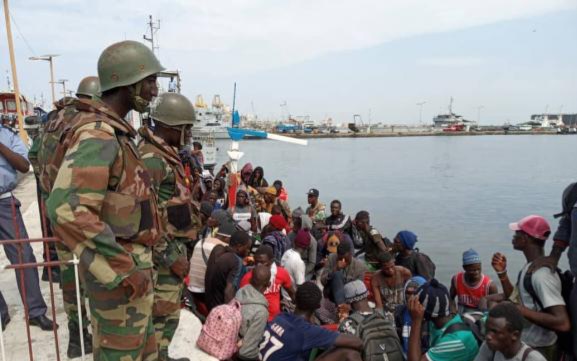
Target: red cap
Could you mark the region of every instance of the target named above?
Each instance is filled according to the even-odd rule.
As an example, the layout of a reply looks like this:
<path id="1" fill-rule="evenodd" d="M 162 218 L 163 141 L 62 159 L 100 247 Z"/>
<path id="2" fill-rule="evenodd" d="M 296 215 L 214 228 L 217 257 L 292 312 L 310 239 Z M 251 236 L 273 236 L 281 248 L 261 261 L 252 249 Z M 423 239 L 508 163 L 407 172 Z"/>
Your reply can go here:
<path id="1" fill-rule="evenodd" d="M 509 226 L 510 229 L 514 231 L 522 231 L 537 239 L 545 240 L 550 236 L 551 230 L 549 225 L 546 219 L 540 216 L 536 215 L 530 215 L 522 219 L 515 223 L 511 223 Z"/>
<path id="2" fill-rule="evenodd" d="M 281 215 L 274 215 L 270 218 L 269 222 L 275 229 L 280 230 L 286 228 L 287 224 L 287 223 L 283 216 Z"/>

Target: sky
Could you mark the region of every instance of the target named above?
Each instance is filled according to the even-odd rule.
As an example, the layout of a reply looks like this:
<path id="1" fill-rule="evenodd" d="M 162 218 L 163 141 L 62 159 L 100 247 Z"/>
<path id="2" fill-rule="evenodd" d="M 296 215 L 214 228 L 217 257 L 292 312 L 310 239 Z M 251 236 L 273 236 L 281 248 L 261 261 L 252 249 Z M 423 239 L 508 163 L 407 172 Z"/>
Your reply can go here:
<path id="1" fill-rule="evenodd" d="M 337 123 L 352 121 L 353 114 L 360 114 L 364 122 L 395 124 L 429 123 L 436 114 L 445 112 L 452 96 L 454 112 L 484 124 L 518 123 L 529 120 L 531 114 L 546 112 L 577 112 L 577 0 L 487 0 L 483 1 L 359 0 L 155 0 L 90 1 L 70 0 L 12 0 L 10 7 L 19 81 L 22 92 L 30 98 L 50 100 L 48 63 L 28 60 L 31 55 L 60 54 L 55 60 L 55 79 L 68 79 L 67 88 L 75 88 L 82 77 L 96 74 L 97 57 L 107 45 L 126 39 L 143 41 L 149 14 L 160 21 L 160 29 L 156 34 L 159 57 L 165 68 L 181 70 L 184 95 L 192 100 L 201 93 L 207 102 L 218 93 L 226 104 L 232 104 L 233 84 L 237 83 L 237 107 L 242 114 L 254 113 L 263 120 L 300 116 L 319 122 L 330 117 Z M 0 91 L 7 88 L 6 76 L 10 70 L 3 20 L 0 29 Z M 418 102 L 425 102 L 420 116 Z"/>

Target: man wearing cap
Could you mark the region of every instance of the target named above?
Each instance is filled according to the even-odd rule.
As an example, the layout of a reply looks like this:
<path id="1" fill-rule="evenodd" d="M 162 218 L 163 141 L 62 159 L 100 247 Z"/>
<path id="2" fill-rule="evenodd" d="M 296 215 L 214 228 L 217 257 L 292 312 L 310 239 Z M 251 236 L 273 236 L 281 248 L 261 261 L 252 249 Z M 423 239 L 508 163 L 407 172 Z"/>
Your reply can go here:
<path id="1" fill-rule="evenodd" d="M 493 283 L 489 276 L 483 274 L 480 255 L 473 249 L 469 249 L 463 253 L 463 258 L 462 262 L 464 271 L 460 272 L 453 276 L 450 290 L 451 300 L 458 298 L 457 303 L 460 315 L 467 312 L 479 311 L 479 303 L 482 298 L 498 292 L 496 284 Z"/>
<path id="2" fill-rule="evenodd" d="M 319 192 L 316 188 L 311 188 L 307 193 L 307 199 L 309 206 L 306 210 L 306 214 L 313 220 L 313 224 L 323 223 L 326 217 L 325 209 L 325 205 L 319 202 Z"/>
<path id="3" fill-rule="evenodd" d="M 374 271 L 378 269 L 378 257 L 379 253 L 389 252 L 392 248 L 392 244 L 389 239 L 381 235 L 379 231 L 370 224 L 370 216 L 369 212 L 363 210 L 358 212 L 356 215 L 351 228 L 351 238 L 355 247 L 357 250 L 356 254 L 358 255 L 364 253 L 366 263 L 371 271 Z"/>
<path id="4" fill-rule="evenodd" d="M 292 212 L 292 219 L 293 225 L 292 230 L 288 235 L 289 240 L 293 243 L 299 230 L 306 230 L 310 236 L 310 244 L 306 249 L 299 251 L 301 257 L 305 264 L 306 270 L 306 274 L 305 278 L 308 280 L 312 279 L 315 273 L 315 269 L 317 262 L 318 243 L 317 241 L 310 231 L 312 227 L 312 220 L 304 213 L 300 207 L 299 207 Z"/>
<path id="5" fill-rule="evenodd" d="M 344 242 L 339 244 L 336 253 L 330 254 L 324 267 L 321 274 L 321 282 L 328 292 L 332 301 L 339 307 L 339 313 L 346 316 L 348 313 L 348 305 L 345 300 L 344 289 L 345 285 L 356 280 L 363 280 L 367 269 L 365 263 L 353 257 L 353 247 L 348 243 Z"/>
<path id="6" fill-rule="evenodd" d="M 449 298 L 449 292 L 445 286 L 439 283 L 435 278 L 420 287 L 415 295 L 410 298 L 407 305 L 412 319 L 412 325 L 409 338 L 409 345 L 407 361 L 473 361 L 479 350 L 479 345 L 472 331 L 464 323 L 460 315 L 451 316 L 451 302 Z M 430 321 L 430 348 L 424 355 L 421 351 L 422 333 L 421 333 L 424 321 Z"/>
<path id="7" fill-rule="evenodd" d="M 274 254 L 274 262 L 280 263 L 283 255 L 290 247 L 290 241 L 283 231 L 287 227 L 287 223 L 282 215 L 274 215 L 270 217 L 269 224 L 272 228 L 272 231 L 263 239 L 262 244 L 266 244 L 270 246 L 273 250 Z"/>
<path id="8" fill-rule="evenodd" d="M 415 246 L 418 240 L 416 234 L 410 231 L 404 230 L 406 231 L 400 231 L 396 236 L 394 240 L 393 251 L 397 253 L 395 261 L 396 265 L 404 267 L 410 270 L 413 276 L 421 276 L 428 280 L 432 279 L 434 276 L 434 266 L 428 256 L 418 250 Z"/>
<path id="9" fill-rule="evenodd" d="M 302 229 L 298 231 L 293 243 L 293 247 L 286 251 L 283 255 L 281 261 L 281 266 L 286 269 L 296 287 L 297 287 L 305 282 L 305 273 L 306 269 L 305 264 L 300 255 L 305 250 L 309 247 L 311 239 L 310 233 L 307 231 Z"/>
<path id="10" fill-rule="evenodd" d="M 290 208 L 287 202 L 282 200 L 277 196 L 281 193 L 276 187 L 270 186 L 265 189 L 263 196 L 259 212 L 273 213 L 273 207 L 277 204 L 280 208 L 283 216 L 287 222 L 291 223 L 291 213 Z"/>
<path id="11" fill-rule="evenodd" d="M 514 249 L 523 252 L 527 262 L 519 274 L 517 283 L 514 288 L 507 274 L 507 261 L 504 255 L 497 253 L 493 256 L 492 265 L 499 277 L 506 297 L 517 304 L 523 316 L 528 322 L 523 330 L 522 341 L 542 353 L 547 360 L 552 361 L 557 357 L 557 332 L 568 332 L 571 327 L 565 303 L 561 293 L 562 289 L 561 281 L 557 273 L 553 273 L 546 268 L 540 268 L 533 272 L 529 271 L 532 261 L 544 255 L 544 245 L 551 232 L 548 222 L 542 216 L 532 215 L 510 224 L 510 229 L 515 232 L 512 241 Z"/>

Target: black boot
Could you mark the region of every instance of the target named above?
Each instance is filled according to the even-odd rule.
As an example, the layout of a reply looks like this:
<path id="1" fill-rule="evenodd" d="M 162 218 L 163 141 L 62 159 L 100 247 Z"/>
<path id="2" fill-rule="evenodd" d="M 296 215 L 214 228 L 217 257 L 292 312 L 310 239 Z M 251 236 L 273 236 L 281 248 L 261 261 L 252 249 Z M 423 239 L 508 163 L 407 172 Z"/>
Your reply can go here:
<path id="1" fill-rule="evenodd" d="M 56 266 L 55 266 L 51 268 L 52 282 L 56 284 L 60 284 L 60 268 Z M 48 267 L 44 267 L 42 273 L 41 280 L 44 281 L 48 282 L 49 280 L 49 273 L 48 275 L 49 270 Z"/>
<path id="2" fill-rule="evenodd" d="M 69 334 L 69 341 L 67 353 L 69 359 L 76 358 L 81 356 L 81 344 L 78 325 L 74 322 L 68 322 Z M 84 342 L 85 355 L 92 353 L 92 337 L 86 328 L 83 330 Z"/>

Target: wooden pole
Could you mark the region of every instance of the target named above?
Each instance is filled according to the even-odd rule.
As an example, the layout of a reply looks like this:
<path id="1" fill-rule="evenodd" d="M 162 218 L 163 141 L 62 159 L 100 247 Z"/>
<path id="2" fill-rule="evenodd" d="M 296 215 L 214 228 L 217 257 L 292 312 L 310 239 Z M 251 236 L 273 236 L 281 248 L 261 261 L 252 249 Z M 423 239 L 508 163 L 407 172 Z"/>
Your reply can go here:
<path id="1" fill-rule="evenodd" d="M 9 9 L 8 4 L 8 0 L 3 0 L 5 20 L 6 24 L 6 30 L 8 43 L 12 74 L 14 85 L 15 101 L 19 127 L 19 134 L 22 140 L 26 144 L 28 144 L 28 137 L 26 132 L 24 129 L 23 118 L 20 100 L 20 93 L 15 60 L 14 53 L 14 48 L 12 39 L 12 35 L 10 23 Z"/>

